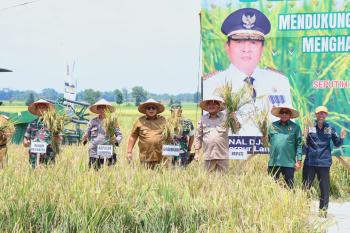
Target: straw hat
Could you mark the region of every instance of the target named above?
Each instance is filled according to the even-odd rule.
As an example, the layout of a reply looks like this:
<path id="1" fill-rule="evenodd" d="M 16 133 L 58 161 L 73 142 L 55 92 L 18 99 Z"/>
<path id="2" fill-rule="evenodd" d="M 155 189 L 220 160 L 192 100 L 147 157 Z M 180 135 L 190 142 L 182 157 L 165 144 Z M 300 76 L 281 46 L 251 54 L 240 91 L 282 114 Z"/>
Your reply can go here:
<path id="1" fill-rule="evenodd" d="M 89 110 L 94 113 L 99 114 L 97 110 L 97 107 L 100 106 L 106 106 L 109 110 L 110 112 L 114 112 L 116 109 L 113 105 L 104 99 L 102 99 L 100 100 L 94 104 L 89 107 Z"/>
<path id="2" fill-rule="evenodd" d="M 164 105 L 163 105 L 159 102 L 153 99 L 148 99 L 148 100 L 144 102 L 139 105 L 138 110 L 141 113 L 146 114 L 146 109 L 148 106 L 152 106 L 152 105 L 157 107 L 158 112 L 156 113 L 162 113 L 165 109 Z"/>
<path id="3" fill-rule="evenodd" d="M 223 111 L 225 108 L 224 102 L 222 98 L 215 96 L 211 96 L 213 97 L 209 97 L 204 100 L 203 99 L 200 103 L 200 106 L 204 111 L 208 111 L 208 103 L 211 101 L 215 101 L 219 102 L 220 106 L 220 111 Z"/>
<path id="4" fill-rule="evenodd" d="M 45 104 L 48 108 L 50 110 L 54 110 L 55 108 L 55 106 L 51 103 L 43 99 L 41 99 L 39 100 L 34 102 L 30 105 L 28 107 L 28 111 L 35 115 L 39 115 L 38 114 L 37 106 L 40 104 Z"/>
<path id="5" fill-rule="evenodd" d="M 5 123 L 9 121 L 9 118 L 7 116 L 0 114 L 0 125 Z"/>
<path id="6" fill-rule="evenodd" d="M 290 110 L 291 114 L 291 118 L 293 118 L 291 119 L 299 117 L 299 112 L 293 108 L 288 106 L 274 106 L 271 111 L 271 114 L 277 117 L 281 117 L 280 112 L 281 109 L 286 109 Z"/>
<path id="7" fill-rule="evenodd" d="M 328 108 L 324 106 L 320 106 L 316 108 L 315 112 L 316 114 L 320 112 L 324 112 L 328 114 Z"/>

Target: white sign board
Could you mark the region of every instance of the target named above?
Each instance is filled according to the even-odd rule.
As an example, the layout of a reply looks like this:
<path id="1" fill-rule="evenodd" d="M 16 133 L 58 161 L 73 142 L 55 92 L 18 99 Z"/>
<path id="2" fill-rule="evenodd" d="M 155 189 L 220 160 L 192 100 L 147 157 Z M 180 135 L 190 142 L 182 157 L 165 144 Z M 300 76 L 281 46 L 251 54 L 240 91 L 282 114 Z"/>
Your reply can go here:
<path id="1" fill-rule="evenodd" d="M 229 152 L 229 159 L 234 160 L 246 160 L 248 156 L 247 150 L 239 149 L 231 149 L 230 147 Z"/>
<path id="2" fill-rule="evenodd" d="M 165 156 L 173 157 L 174 156 L 179 156 L 180 154 L 180 146 L 178 145 L 163 145 L 162 150 L 162 155 Z"/>
<path id="3" fill-rule="evenodd" d="M 98 145 L 97 150 L 97 155 L 103 157 L 110 158 L 113 154 L 113 146 L 111 145 Z"/>
<path id="4" fill-rule="evenodd" d="M 33 153 L 45 154 L 47 150 L 47 143 L 45 142 L 37 142 L 31 141 L 31 143 L 30 152 Z"/>

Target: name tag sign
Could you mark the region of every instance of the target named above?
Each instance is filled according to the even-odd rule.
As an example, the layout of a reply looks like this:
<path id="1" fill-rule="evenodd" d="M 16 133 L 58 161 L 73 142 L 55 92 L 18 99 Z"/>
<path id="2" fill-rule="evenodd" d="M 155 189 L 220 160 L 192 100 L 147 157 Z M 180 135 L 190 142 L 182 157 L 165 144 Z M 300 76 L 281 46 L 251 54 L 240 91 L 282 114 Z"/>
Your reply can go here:
<path id="1" fill-rule="evenodd" d="M 167 156 L 172 157 L 181 155 L 180 154 L 180 146 L 178 145 L 163 145 L 162 150 L 162 154 L 163 156 Z"/>
<path id="2" fill-rule="evenodd" d="M 316 127 L 309 127 L 309 133 L 316 133 Z"/>
<path id="3" fill-rule="evenodd" d="M 97 150 L 97 155 L 102 157 L 106 157 L 108 158 L 112 156 L 113 154 L 113 146 L 111 145 L 98 145 Z"/>
<path id="4" fill-rule="evenodd" d="M 33 153 L 45 154 L 47 150 L 47 143 L 45 142 L 34 142 L 32 141 L 31 143 L 30 152 Z"/>
<path id="5" fill-rule="evenodd" d="M 229 152 L 229 159 L 234 160 L 247 160 L 248 156 L 248 154 L 246 150 L 232 149 L 230 147 Z"/>

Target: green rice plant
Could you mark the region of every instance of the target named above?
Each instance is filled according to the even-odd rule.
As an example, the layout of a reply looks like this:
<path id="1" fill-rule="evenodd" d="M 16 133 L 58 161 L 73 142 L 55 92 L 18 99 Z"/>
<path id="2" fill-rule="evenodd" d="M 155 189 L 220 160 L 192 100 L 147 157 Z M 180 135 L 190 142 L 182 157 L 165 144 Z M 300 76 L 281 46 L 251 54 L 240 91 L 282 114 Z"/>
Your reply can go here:
<path id="1" fill-rule="evenodd" d="M 232 133 L 236 134 L 238 133 L 240 128 L 238 120 L 236 117 L 232 117 L 233 114 L 238 112 L 242 107 L 248 104 L 252 103 L 252 99 L 253 89 L 251 85 L 246 84 L 240 89 L 236 92 L 233 91 L 232 84 L 231 82 L 226 82 L 224 85 L 216 90 L 216 94 L 222 98 L 223 99 L 226 111 L 226 118 L 224 123 L 224 127 L 227 128 L 231 129 Z"/>

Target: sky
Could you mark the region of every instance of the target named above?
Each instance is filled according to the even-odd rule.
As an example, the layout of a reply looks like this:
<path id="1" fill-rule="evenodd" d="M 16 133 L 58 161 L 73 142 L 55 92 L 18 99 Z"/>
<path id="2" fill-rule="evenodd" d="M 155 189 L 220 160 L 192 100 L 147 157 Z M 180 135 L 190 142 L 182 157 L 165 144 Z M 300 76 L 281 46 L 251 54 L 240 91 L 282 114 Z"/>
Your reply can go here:
<path id="1" fill-rule="evenodd" d="M 148 91 L 155 93 L 166 93 L 173 94 L 197 91 L 199 66 L 200 28 L 199 22 L 200 0 L 154 0 L 142 1 L 120 0 L 42 0 L 17 7 L 7 8 L 12 6 L 34 0 L 0 0 L 0 26 L 1 30 L 0 45 L 0 67 L 13 70 L 13 73 L 0 73 L 1 88 L 8 88 L 20 90 L 32 90 L 39 91 L 45 88 L 54 88 L 63 93 L 63 81 L 67 64 L 75 63 L 74 77 L 78 80 L 78 91 L 90 88 L 102 91 L 108 91 L 125 88 L 130 89 L 134 86 L 142 86 Z"/>

